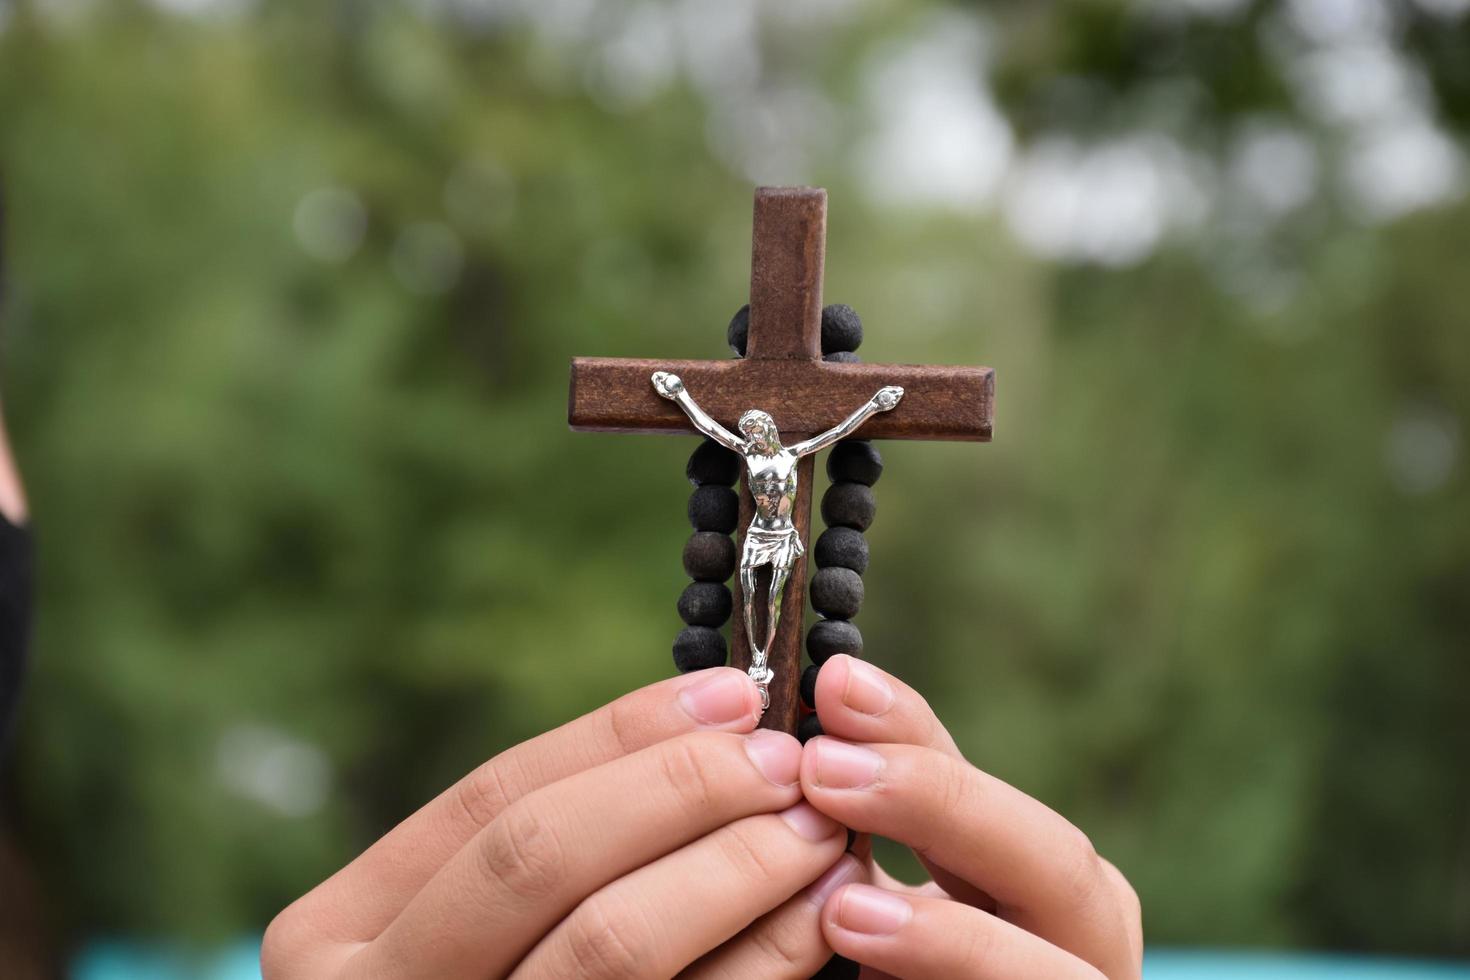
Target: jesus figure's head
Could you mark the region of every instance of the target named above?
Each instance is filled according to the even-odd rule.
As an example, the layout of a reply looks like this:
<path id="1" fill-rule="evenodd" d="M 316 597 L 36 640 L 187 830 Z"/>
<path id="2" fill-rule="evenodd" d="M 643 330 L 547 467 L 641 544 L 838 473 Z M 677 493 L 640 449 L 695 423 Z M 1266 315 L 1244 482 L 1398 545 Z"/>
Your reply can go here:
<path id="1" fill-rule="evenodd" d="M 737 423 L 737 429 L 756 451 L 767 456 L 774 455 L 782 450 L 779 435 L 773 419 L 767 412 L 751 409 L 742 414 Z"/>

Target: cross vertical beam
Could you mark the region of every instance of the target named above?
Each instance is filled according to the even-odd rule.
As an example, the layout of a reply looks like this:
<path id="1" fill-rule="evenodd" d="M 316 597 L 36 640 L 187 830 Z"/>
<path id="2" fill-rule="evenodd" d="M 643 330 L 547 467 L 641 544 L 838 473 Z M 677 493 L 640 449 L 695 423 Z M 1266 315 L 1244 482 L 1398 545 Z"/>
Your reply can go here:
<path id="1" fill-rule="evenodd" d="M 820 339 L 827 208 L 826 190 L 811 188 L 758 188 L 754 200 L 749 330 L 746 361 L 821 361 Z M 782 602 L 780 627 L 766 657 L 775 675 L 769 686 L 770 705 L 761 720 L 761 726 L 794 733 L 797 726 L 808 559 L 806 554 L 791 569 Z M 747 600 L 763 611 L 770 571 L 767 567 L 758 578 L 756 596 L 746 597 L 737 574 L 733 587 L 735 601 L 732 634 L 731 665 L 743 670 L 750 666 L 752 644 L 742 614 Z M 791 519 L 809 552 L 814 456 L 798 462 L 798 493 Z M 755 511 L 745 473 L 741 477 L 738 554 Z M 781 430 L 782 441 L 789 446 L 813 433 Z M 757 629 L 764 629 L 764 613 L 756 617 Z M 767 409 L 779 413 L 779 405 Z"/>
<path id="2" fill-rule="evenodd" d="M 819 188 L 762 188 L 756 191 L 753 220 L 749 335 L 746 358 L 754 361 L 787 360 L 821 360 L 820 338 L 827 209 L 827 193 Z"/>

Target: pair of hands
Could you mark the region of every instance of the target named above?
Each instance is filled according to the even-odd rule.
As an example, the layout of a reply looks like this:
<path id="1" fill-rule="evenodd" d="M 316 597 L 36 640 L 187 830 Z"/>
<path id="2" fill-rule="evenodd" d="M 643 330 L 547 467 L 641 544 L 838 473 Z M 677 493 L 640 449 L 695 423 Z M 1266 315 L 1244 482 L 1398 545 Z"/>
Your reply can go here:
<path id="1" fill-rule="evenodd" d="M 921 696 L 888 674 L 851 657 L 837 656 L 820 671 L 815 702 L 827 733 L 803 746 L 785 734 L 757 730 L 759 692 L 743 672 L 723 667 L 653 684 L 497 756 L 419 810 L 343 869 L 281 913 L 267 931 L 262 956 L 265 980 L 330 977 L 537 978 L 590 977 L 807 978 L 835 952 L 864 964 L 864 977 L 1138 978 L 1143 943 L 1137 899 L 1121 873 L 1097 856 L 1086 837 L 1050 809 L 968 764 Z M 864 838 L 848 853 L 845 827 L 889 837 L 912 847 L 934 877 L 922 886 L 904 886 L 875 865 Z"/>

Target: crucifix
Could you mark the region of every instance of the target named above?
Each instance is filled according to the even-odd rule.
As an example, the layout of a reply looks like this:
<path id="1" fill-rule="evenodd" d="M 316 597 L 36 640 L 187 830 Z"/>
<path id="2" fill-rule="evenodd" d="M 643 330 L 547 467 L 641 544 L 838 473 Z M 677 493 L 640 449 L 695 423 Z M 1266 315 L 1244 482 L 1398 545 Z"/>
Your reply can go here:
<path id="1" fill-rule="evenodd" d="M 754 430 L 736 438 L 727 428 L 765 417 L 779 424 L 780 438 L 793 448 L 820 446 L 820 438 L 859 416 L 854 407 L 873 405 L 860 419 L 860 437 L 989 441 L 992 432 L 994 372 L 986 367 L 936 367 L 828 362 L 821 357 L 821 321 L 827 202 L 825 190 L 814 188 L 758 188 L 755 196 L 748 340 L 744 358 L 718 361 L 584 357 L 572 359 L 568 422 L 575 430 L 674 434 L 705 431 L 677 396 L 691 394 L 702 414 L 737 439 L 759 436 Z M 788 576 L 779 606 L 779 631 L 768 616 L 768 629 L 752 637 L 754 618 L 734 616 L 731 665 L 747 671 L 763 652 L 770 700 L 760 725 L 795 733 L 798 717 L 798 690 L 806 583 L 806 556 L 799 546 L 771 565 Z M 814 454 L 793 458 L 795 494 L 783 509 L 800 541 L 809 539 Z M 743 553 L 759 557 L 787 544 L 746 547 L 752 521 L 764 512 L 751 492 L 762 493 L 762 478 L 753 466 L 741 479 L 739 526 Z M 749 611 L 765 597 L 752 591 L 753 575 L 736 578 L 736 607 Z M 679 382 L 679 391 L 670 391 L 669 377 Z"/>

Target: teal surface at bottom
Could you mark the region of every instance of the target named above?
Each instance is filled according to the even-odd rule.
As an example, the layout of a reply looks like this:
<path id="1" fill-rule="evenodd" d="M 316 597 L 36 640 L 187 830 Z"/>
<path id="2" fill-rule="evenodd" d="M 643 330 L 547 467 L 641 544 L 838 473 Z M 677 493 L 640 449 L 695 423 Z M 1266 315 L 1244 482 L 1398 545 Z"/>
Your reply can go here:
<path id="1" fill-rule="evenodd" d="M 1235 951 L 1156 949 L 1145 953 L 1144 980 L 1365 980 L 1470 980 L 1470 963 L 1458 963 L 1366 957 Z M 73 961 L 72 980 L 260 980 L 258 936 L 206 953 L 190 954 L 164 944 L 150 944 L 121 941 L 94 941 Z"/>
<path id="2" fill-rule="evenodd" d="M 1459 963 L 1394 959 L 1360 956 L 1337 956 L 1264 952 L 1246 952 L 1207 950 L 1150 950 L 1145 955 L 1144 980 L 1339 980 L 1470 980 L 1470 963 Z"/>
<path id="3" fill-rule="evenodd" d="M 205 952 L 186 952 L 162 943 L 146 943 L 118 940 L 100 940 L 89 943 L 72 963 L 72 980 L 260 980 L 260 938 L 255 936 L 218 949 Z"/>

